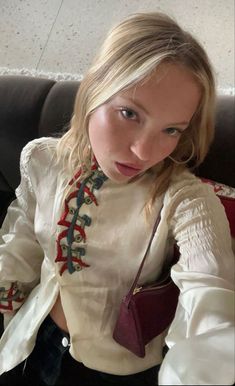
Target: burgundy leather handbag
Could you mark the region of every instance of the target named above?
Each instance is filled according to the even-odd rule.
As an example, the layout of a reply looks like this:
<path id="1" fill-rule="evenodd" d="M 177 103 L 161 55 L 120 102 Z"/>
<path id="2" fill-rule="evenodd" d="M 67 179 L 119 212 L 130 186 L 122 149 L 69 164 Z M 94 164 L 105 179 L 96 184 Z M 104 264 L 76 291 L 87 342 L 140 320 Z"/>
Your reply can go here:
<path id="1" fill-rule="evenodd" d="M 162 333 L 170 324 L 174 317 L 178 300 L 179 290 L 170 277 L 170 267 L 179 259 L 175 248 L 175 254 L 170 265 L 162 274 L 158 280 L 150 285 L 138 286 L 138 281 L 155 233 L 160 220 L 160 215 L 155 223 L 152 234 L 142 261 L 134 281 L 126 296 L 122 300 L 118 316 L 114 330 L 113 337 L 115 341 L 138 356 L 145 357 L 145 345 L 149 343 L 152 339 Z"/>

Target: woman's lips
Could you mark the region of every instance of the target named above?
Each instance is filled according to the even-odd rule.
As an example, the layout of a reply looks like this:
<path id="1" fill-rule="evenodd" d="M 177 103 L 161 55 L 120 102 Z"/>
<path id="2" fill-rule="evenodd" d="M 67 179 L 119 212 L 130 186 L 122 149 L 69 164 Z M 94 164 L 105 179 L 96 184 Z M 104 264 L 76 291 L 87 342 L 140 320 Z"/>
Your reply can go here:
<path id="1" fill-rule="evenodd" d="M 119 172 L 125 176 L 132 177 L 140 173 L 141 169 L 136 167 L 125 164 L 124 164 L 117 162 L 116 161 L 116 166 Z"/>

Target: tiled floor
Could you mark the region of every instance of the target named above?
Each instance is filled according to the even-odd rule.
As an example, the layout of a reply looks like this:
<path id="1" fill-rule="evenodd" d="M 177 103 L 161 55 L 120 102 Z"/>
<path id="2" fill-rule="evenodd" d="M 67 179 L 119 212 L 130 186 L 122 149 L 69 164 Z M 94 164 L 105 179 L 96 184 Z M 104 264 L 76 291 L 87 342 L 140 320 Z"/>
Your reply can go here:
<path id="1" fill-rule="evenodd" d="M 174 17 L 185 27 L 194 33 L 206 48 L 218 75 L 218 86 L 226 90 L 234 89 L 234 0 L 0 0 L 0 70 L 9 69 L 39 71 L 57 73 L 68 73 L 77 76 L 84 74 L 103 38 L 110 27 L 125 16 L 131 13 L 141 11 L 165 11 Z"/>

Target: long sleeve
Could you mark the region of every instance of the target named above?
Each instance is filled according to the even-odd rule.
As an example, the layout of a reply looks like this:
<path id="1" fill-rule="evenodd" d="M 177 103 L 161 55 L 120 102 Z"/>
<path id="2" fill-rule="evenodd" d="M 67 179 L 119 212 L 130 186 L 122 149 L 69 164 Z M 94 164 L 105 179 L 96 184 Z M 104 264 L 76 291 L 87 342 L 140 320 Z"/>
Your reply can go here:
<path id="1" fill-rule="evenodd" d="M 36 200 L 30 177 L 30 168 L 31 156 L 34 144 L 26 145 L 21 154 L 20 166 L 21 172 L 21 181 L 19 186 L 16 190 L 16 200 L 14 200 L 8 209 L 7 215 L 0 231 L 0 312 L 10 312 L 20 307 L 29 292 L 39 280 L 41 263 L 43 256 L 42 250 L 36 238 L 34 230 L 34 219 L 36 207 Z"/>
<path id="2" fill-rule="evenodd" d="M 180 290 L 179 302 L 174 320 L 169 330 L 166 340 L 169 350 L 165 357 L 160 370 L 159 379 L 159 385 L 230 385 L 234 384 L 234 293 L 233 289 L 234 273 L 234 258 L 231 246 L 231 241 L 228 223 L 222 206 L 210 187 L 195 184 L 192 198 L 192 187 L 179 189 L 175 194 L 175 203 L 171 217 L 171 225 L 174 236 L 180 249 L 180 261 L 172 267 L 171 275 Z"/>

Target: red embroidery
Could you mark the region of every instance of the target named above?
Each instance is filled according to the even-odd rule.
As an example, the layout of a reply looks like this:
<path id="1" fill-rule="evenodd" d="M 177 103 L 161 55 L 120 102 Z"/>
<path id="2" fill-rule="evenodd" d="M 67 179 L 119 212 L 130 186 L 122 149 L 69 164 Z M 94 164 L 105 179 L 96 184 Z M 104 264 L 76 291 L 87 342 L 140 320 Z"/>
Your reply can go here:
<path id="1" fill-rule="evenodd" d="M 8 291 L 4 289 L 4 294 L 0 299 L 0 309 L 4 310 L 5 311 L 13 311 L 13 302 L 20 303 L 21 303 L 24 301 L 24 297 L 23 297 L 21 292 L 17 287 L 15 283 L 12 283 L 12 284 Z M 5 303 L 7 304 L 2 304 Z"/>
<path id="2" fill-rule="evenodd" d="M 65 227 L 59 234 L 57 238 L 57 256 L 54 262 L 63 263 L 60 269 L 60 276 L 67 268 L 70 274 L 81 269 L 90 266 L 81 259 L 85 254 L 85 248 L 84 244 L 86 241 L 86 235 L 85 228 L 91 224 L 91 219 L 87 214 L 80 215 L 80 209 L 85 205 L 93 204 L 98 205 L 96 198 L 93 191 L 99 189 L 107 178 L 102 172 L 97 169 L 97 164 L 92 165 L 92 174 L 83 181 L 78 181 L 75 186 L 75 190 L 69 194 L 64 203 L 64 210 L 58 223 L 58 225 Z M 80 170 L 70 182 L 70 186 L 78 179 L 81 174 Z"/>

